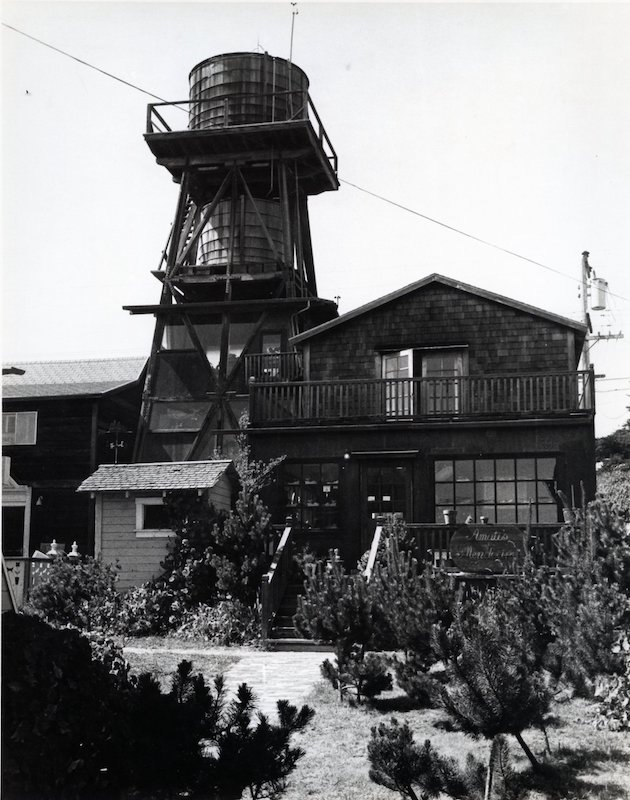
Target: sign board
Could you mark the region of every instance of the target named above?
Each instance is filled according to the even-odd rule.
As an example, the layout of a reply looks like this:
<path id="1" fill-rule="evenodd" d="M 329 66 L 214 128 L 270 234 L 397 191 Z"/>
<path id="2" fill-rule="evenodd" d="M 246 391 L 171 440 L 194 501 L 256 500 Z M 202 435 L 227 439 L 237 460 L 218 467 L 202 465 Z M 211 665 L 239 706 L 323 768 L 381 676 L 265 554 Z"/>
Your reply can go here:
<path id="1" fill-rule="evenodd" d="M 511 572 L 518 565 L 523 563 L 526 554 L 525 533 L 515 525 L 466 524 L 459 527 L 451 539 L 450 546 L 451 558 L 455 566 L 465 572 L 494 573 Z"/>

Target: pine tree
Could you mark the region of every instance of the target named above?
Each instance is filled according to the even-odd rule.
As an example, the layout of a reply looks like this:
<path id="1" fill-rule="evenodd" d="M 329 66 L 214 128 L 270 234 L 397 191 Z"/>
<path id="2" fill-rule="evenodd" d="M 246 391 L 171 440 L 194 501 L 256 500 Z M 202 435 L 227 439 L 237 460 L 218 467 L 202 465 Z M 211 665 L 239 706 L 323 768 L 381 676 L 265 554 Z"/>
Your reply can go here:
<path id="1" fill-rule="evenodd" d="M 418 562 L 410 550 L 401 549 L 398 536 L 390 535 L 381 560 L 376 566 L 369 588 L 375 604 L 381 611 L 381 638 L 390 648 L 404 651 L 404 660 L 393 659 L 398 683 L 411 698 L 422 704 L 430 704 L 436 692 L 435 682 L 428 676 L 428 671 L 437 660 L 432 643 L 432 627 L 436 624 L 450 625 L 456 594 L 447 576 L 428 567 L 420 571 Z"/>
<path id="2" fill-rule="evenodd" d="M 295 628 L 306 637 L 332 643 L 335 650 L 335 666 L 327 659 L 322 666 L 322 674 L 338 689 L 340 701 L 350 686 L 355 688 L 359 703 L 362 696 L 374 696 L 392 685 L 381 657 L 366 658 L 368 651 L 375 647 L 377 634 L 380 627 L 380 611 L 369 589 L 365 578 L 361 573 L 348 574 L 341 563 L 331 550 L 329 562 L 317 562 L 304 584 L 304 594 L 298 598 L 298 606 L 294 621 Z"/>
<path id="3" fill-rule="evenodd" d="M 468 776 L 473 776 L 473 782 L 478 780 L 474 769 L 468 769 L 467 774 L 462 772 L 454 759 L 442 757 L 433 748 L 429 739 L 425 741 L 422 747 L 417 746 L 407 722 L 402 725 L 393 717 L 390 724 L 382 723 L 372 728 L 370 741 L 368 745 L 368 756 L 370 763 L 370 777 L 372 781 L 393 791 L 399 792 L 402 797 L 411 800 L 427 800 L 438 797 L 443 793 L 452 798 L 470 798 L 476 787 L 471 782 Z"/>
<path id="4" fill-rule="evenodd" d="M 541 766 L 522 737 L 522 732 L 531 725 L 542 725 L 552 697 L 545 683 L 539 654 L 542 650 L 535 644 L 536 628 L 525 617 L 519 616 L 516 604 L 508 591 L 499 589 L 487 591 L 481 600 L 456 610 L 453 623 L 447 631 L 444 627 L 436 627 L 435 644 L 445 664 L 450 683 L 442 691 L 442 700 L 445 708 L 465 732 L 492 739 L 499 734 L 513 734 L 537 771 Z"/>

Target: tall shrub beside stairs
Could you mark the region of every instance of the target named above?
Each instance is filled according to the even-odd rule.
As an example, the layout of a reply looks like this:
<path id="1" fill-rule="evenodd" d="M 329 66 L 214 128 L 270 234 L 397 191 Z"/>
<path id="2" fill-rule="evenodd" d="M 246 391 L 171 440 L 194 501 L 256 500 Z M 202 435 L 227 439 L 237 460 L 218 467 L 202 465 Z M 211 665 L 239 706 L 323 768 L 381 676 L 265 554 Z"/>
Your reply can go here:
<path id="1" fill-rule="evenodd" d="M 380 611 L 382 635 L 389 648 L 403 651 L 403 659 L 394 658 L 393 663 L 398 683 L 410 698 L 422 705 L 430 704 L 436 695 L 436 683 L 429 677 L 429 669 L 438 661 L 432 642 L 432 629 L 435 624 L 450 625 L 456 593 L 447 576 L 428 567 L 420 571 L 418 562 L 410 550 L 400 549 L 399 536 L 391 535 L 375 568 L 369 587 L 370 594 Z"/>

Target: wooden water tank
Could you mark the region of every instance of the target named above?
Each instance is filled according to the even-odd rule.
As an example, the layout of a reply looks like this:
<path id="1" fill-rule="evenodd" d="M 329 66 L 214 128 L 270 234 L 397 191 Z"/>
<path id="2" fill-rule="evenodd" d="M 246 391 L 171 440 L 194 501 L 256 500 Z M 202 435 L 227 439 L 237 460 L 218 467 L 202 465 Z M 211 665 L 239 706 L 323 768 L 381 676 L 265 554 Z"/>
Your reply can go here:
<path id="1" fill-rule="evenodd" d="M 285 262 L 284 244 L 281 207 L 279 202 L 259 199 L 255 200 L 258 213 L 263 220 L 275 248 L 275 254 L 260 222 L 257 214 L 248 198 L 241 196 L 235 205 L 232 215 L 232 200 L 220 201 L 200 236 L 198 256 L 198 263 L 210 266 L 221 266 L 230 263 L 237 266 L 273 263 L 279 260 Z"/>
<path id="2" fill-rule="evenodd" d="M 284 59 L 273 57 L 263 53 L 231 53 L 212 57 L 197 64 L 189 74 L 190 92 L 190 129 L 200 129 L 300 119 L 306 119 L 308 115 L 308 78 L 300 68 Z"/>

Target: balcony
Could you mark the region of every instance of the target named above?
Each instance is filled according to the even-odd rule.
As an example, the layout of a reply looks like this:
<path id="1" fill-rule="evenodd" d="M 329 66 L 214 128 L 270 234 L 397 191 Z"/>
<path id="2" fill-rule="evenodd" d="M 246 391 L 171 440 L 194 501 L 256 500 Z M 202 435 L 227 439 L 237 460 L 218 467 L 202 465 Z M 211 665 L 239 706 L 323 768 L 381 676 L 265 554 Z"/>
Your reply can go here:
<path id="1" fill-rule="evenodd" d="M 305 382 L 271 381 L 250 384 L 250 423 L 254 428 L 269 425 L 310 425 L 354 423 L 387 423 L 401 421 L 415 422 L 478 419 L 508 419 L 579 416 L 590 417 L 594 410 L 594 375 L 589 370 L 555 373 L 513 374 L 439 378 L 416 378 Z"/>
<path id="2" fill-rule="evenodd" d="M 300 353 L 293 351 L 291 352 L 284 352 L 260 354 L 249 354 L 245 356 L 245 375 L 249 380 L 253 379 L 259 383 L 278 382 L 290 382 L 298 380 L 302 377 L 302 361 Z"/>

